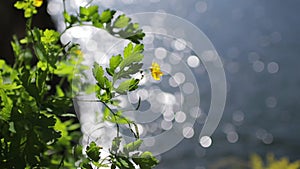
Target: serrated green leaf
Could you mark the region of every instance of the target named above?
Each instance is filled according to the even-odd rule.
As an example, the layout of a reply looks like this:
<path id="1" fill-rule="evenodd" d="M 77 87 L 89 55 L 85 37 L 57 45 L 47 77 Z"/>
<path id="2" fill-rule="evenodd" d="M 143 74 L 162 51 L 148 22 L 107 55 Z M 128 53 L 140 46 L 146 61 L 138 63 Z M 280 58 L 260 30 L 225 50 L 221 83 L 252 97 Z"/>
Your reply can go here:
<path id="1" fill-rule="evenodd" d="M 92 18 L 92 22 L 93 26 L 94 26 L 98 28 L 103 28 L 103 24 L 99 18 L 99 15 L 94 15 Z"/>
<path id="2" fill-rule="evenodd" d="M 122 28 L 126 27 L 129 23 L 131 19 L 123 14 L 119 16 L 118 17 L 114 23 L 114 27 L 118 28 Z"/>
<path id="3" fill-rule="evenodd" d="M 110 22 L 113 17 L 113 15 L 114 15 L 116 11 L 111 10 L 107 9 L 103 11 L 100 16 L 100 19 L 102 23 L 106 23 Z"/>
<path id="4" fill-rule="evenodd" d="M 120 56 L 122 55 L 115 55 L 117 56 L 112 56 L 110 60 L 109 66 L 111 67 L 109 68 L 111 72 L 112 70 L 113 74 L 115 70 L 119 65 L 122 61 L 124 59 Z"/>
<path id="5" fill-rule="evenodd" d="M 94 5 L 93 6 L 87 7 L 80 7 L 80 15 L 88 16 L 92 16 L 93 14 L 98 13 L 98 6 Z"/>
<path id="6" fill-rule="evenodd" d="M 126 70 L 122 69 L 113 76 L 114 80 L 120 79 L 123 78 L 130 78 L 132 74 L 133 75 L 139 72 L 140 72 L 141 69 L 143 65 L 142 63 L 134 63 L 127 66 L 130 67 Z"/>
<path id="7" fill-rule="evenodd" d="M 89 21 L 94 20 L 95 22 L 97 18 L 99 18 L 98 10 L 98 6 L 94 5 L 95 6 L 85 7 L 80 7 L 80 12 L 79 12 L 81 20 L 84 21 Z"/>
<path id="8" fill-rule="evenodd" d="M 143 53 L 143 48 L 144 46 L 139 44 L 134 46 L 132 43 L 129 43 L 125 48 L 123 53 L 124 55 L 124 59 L 120 62 L 119 67 L 119 72 L 115 73 L 113 77 L 113 82 L 114 82 L 119 79 L 124 78 L 130 78 L 131 76 L 132 75 L 140 71 L 141 67 L 142 67 L 142 63 L 138 63 L 141 62 L 144 56 L 143 57 L 142 51 Z M 126 68 L 128 69 L 125 69 Z"/>
<path id="9" fill-rule="evenodd" d="M 99 161 L 100 157 L 100 149 L 102 149 L 102 147 L 97 146 L 95 142 L 92 142 L 88 145 L 90 146 L 87 146 L 86 152 L 88 157 L 94 161 L 97 161 L 95 162 Z"/>
<path id="10" fill-rule="evenodd" d="M 142 54 L 144 47 L 142 44 L 138 44 L 134 46 L 132 45 L 134 44 L 130 43 L 125 47 L 123 54 L 124 52 L 124 58 L 122 62 L 120 64 L 120 69 L 124 69 L 127 66 L 133 63 L 134 62 L 138 62 L 142 61 L 142 60 L 144 56 Z"/>
<path id="11" fill-rule="evenodd" d="M 124 57 L 125 58 L 126 58 L 132 54 L 133 52 L 133 43 L 129 43 L 125 48 L 123 53 Z"/>
<path id="12" fill-rule="evenodd" d="M 115 89 L 117 93 L 122 94 L 126 94 L 126 92 L 135 90 L 138 87 L 139 79 L 130 79 L 126 80 L 120 83 L 120 85 Z"/>

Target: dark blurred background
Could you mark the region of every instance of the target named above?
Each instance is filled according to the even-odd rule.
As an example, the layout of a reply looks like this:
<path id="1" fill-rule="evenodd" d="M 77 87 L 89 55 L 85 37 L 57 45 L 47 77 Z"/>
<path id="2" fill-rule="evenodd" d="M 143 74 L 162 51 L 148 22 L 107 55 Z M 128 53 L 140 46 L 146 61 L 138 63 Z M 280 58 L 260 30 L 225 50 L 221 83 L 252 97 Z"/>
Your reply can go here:
<path id="1" fill-rule="evenodd" d="M 24 36 L 25 33 L 26 21 L 23 16 L 23 11 L 18 9 L 14 8 L 14 3 L 17 1 L 7 0 L 2 0 L 4 1 L 0 1 L 0 12 L 1 16 L 0 39 L 0 57 L 1 59 L 5 59 L 8 63 L 12 64 L 13 62 L 13 52 L 10 43 L 12 40 L 12 36 L 15 35 L 20 38 Z M 40 8 L 39 9 L 39 15 L 35 15 L 33 20 L 33 24 L 40 28 L 44 28 L 42 29 L 48 28 L 50 29 L 55 27 L 49 15 L 46 11 L 46 3 L 48 2 L 44 2 L 45 4 Z"/>

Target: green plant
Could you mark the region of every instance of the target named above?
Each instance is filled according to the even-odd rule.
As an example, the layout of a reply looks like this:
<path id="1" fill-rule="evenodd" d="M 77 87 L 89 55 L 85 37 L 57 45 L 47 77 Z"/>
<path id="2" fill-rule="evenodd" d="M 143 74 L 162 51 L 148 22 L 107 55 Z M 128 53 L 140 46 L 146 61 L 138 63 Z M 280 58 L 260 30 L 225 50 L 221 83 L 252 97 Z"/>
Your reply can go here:
<path id="1" fill-rule="evenodd" d="M 136 123 L 123 115 L 122 111 L 118 110 L 118 102 L 116 96 L 125 94 L 137 88 L 140 80 L 131 76 L 141 71 L 143 55 L 143 45 L 139 44 L 144 35 L 138 24 L 131 23 L 131 19 L 124 15 L 115 16 L 115 11 L 108 9 L 99 14 L 97 6 L 80 7 L 78 15 L 70 15 L 66 10 L 62 13 L 65 19 L 66 28 L 62 33 L 48 29 L 43 30 L 33 26 L 32 22 L 34 14 L 37 14 L 38 7 L 42 5 L 42 0 L 22 0 L 15 3 L 15 8 L 24 10 L 24 16 L 27 20 L 25 38 L 19 39 L 14 36 L 11 45 L 14 52 L 15 60 L 14 65 L 8 65 L 4 60 L 0 60 L 0 94 L 1 100 L 0 123 L 0 168 L 92 168 L 92 166 L 130 169 L 138 166 L 143 169 L 149 169 L 155 166 L 158 162 L 151 152 L 141 152 L 137 150 L 143 141 L 139 138 L 139 134 Z M 105 107 L 103 120 L 109 121 L 117 125 L 117 135 L 112 141 L 112 145 L 109 151 L 110 155 L 106 157 L 100 155 L 101 146 L 92 141 L 85 150 L 79 143 L 81 135 L 80 126 L 72 108 L 72 95 L 80 89 L 71 82 L 78 81 L 80 77 L 73 76 L 88 68 L 80 64 L 84 60 L 79 44 L 61 44 L 59 40 L 61 35 L 69 28 L 81 25 L 88 25 L 107 30 L 109 34 L 132 41 L 124 50 L 123 55 L 111 56 L 109 67 L 105 68 L 94 63 L 93 74 L 98 83 L 95 87 L 98 99 Z M 120 144 L 122 138 L 119 133 L 119 125 L 128 125 L 130 130 L 137 140 L 125 145 L 121 148 Z M 108 75 L 104 75 L 104 69 Z M 112 106 L 117 107 L 112 110 Z"/>
<path id="2" fill-rule="evenodd" d="M 250 157 L 250 165 L 252 169 L 299 169 L 300 167 L 300 161 L 290 162 L 288 158 L 284 157 L 281 158 L 277 160 L 274 156 L 273 154 L 268 154 L 267 157 L 266 163 L 264 163 L 262 158 L 256 154 L 255 154 Z"/>

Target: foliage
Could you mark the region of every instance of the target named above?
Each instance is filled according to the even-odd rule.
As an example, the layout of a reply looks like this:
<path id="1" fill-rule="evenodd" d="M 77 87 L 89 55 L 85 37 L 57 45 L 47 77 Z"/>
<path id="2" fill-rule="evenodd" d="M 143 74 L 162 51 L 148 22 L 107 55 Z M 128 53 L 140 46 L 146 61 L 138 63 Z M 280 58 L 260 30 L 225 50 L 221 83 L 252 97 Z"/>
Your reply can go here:
<path id="1" fill-rule="evenodd" d="M 255 154 L 251 156 L 250 160 L 250 164 L 252 169 L 299 169 L 300 167 L 300 161 L 290 162 L 289 163 L 289 159 L 285 157 L 283 157 L 280 159 L 276 160 L 273 154 L 268 154 L 267 157 L 266 163 L 264 163 L 262 158 L 256 154 Z"/>
<path id="2" fill-rule="evenodd" d="M 143 55 L 143 45 L 139 44 L 144 35 L 137 23 L 131 23 L 131 19 L 124 15 L 115 16 L 115 11 L 108 9 L 99 14 L 98 6 L 80 7 L 78 15 L 70 15 L 66 10 L 63 14 L 66 25 L 65 31 L 74 26 L 90 24 L 95 27 L 104 29 L 113 35 L 133 41 L 124 50 L 123 55 L 112 56 L 109 65 L 106 69 L 95 63 L 93 70 L 94 77 L 97 81 L 96 94 L 98 98 L 106 107 L 103 120 L 109 121 L 117 125 L 117 135 L 113 141 L 109 156 L 103 158 L 100 153 L 102 148 L 93 141 L 84 149 L 79 143 L 81 135 L 79 123 L 73 110 L 72 99 L 73 92 L 79 91 L 78 86 L 73 86 L 72 81 L 81 80 L 74 75 L 88 68 L 80 64 L 84 59 L 78 44 L 61 44 L 59 40 L 62 33 L 48 29 L 42 30 L 32 25 L 32 16 L 36 14 L 38 9 L 42 4 L 42 0 L 22 0 L 15 3 L 15 7 L 24 11 L 24 16 L 27 20 L 25 37 L 20 39 L 14 36 L 11 45 L 14 52 L 15 60 L 14 65 L 8 65 L 4 60 L 0 60 L 0 96 L 1 100 L 0 109 L 0 168 L 84 168 L 101 167 L 122 168 L 134 168 L 138 166 L 143 169 L 149 169 L 155 166 L 158 162 L 151 152 L 141 152 L 137 150 L 143 142 L 139 138 L 138 128 L 133 121 L 122 115 L 122 111 L 112 109 L 111 106 L 118 107 L 118 102 L 115 97 L 137 89 L 140 79 L 132 77 L 141 71 Z M 119 125 L 126 125 L 136 138 L 136 141 L 124 145 L 122 149 L 120 145 L 122 139 L 119 133 Z M 133 124 L 135 131 L 131 128 Z"/>

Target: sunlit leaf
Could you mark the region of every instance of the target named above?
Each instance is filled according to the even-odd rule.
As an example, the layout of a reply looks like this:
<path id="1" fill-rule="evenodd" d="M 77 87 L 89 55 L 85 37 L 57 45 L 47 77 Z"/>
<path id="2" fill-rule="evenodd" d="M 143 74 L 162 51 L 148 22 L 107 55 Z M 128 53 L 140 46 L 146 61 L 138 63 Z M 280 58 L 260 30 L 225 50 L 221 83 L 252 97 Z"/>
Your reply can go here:
<path id="1" fill-rule="evenodd" d="M 113 75 L 116 68 L 117 68 L 123 59 L 121 56 L 122 55 L 115 55 L 117 56 L 112 56 L 109 63 L 110 68 L 108 69 L 110 70 Z"/>
<path id="2" fill-rule="evenodd" d="M 110 22 L 113 17 L 113 15 L 117 12 L 112 10 L 107 9 L 103 11 L 100 16 L 100 19 L 102 23 L 106 23 Z"/>
<path id="3" fill-rule="evenodd" d="M 129 144 L 124 145 L 123 149 L 123 153 L 124 151 L 127 155 L 129 152 L 137 151 L 143 142 L 141 139 L 139 139 L 133 142 L 127 143 Z"/>
<path id="4" fill-rule="evenodd" d="M 119 16 L 118 17 L 114 23 L 114 27 L 118 28 L 122 28 L 126 27 L 129 23 L 131 19 L 126 16 L 124 14 Z"/>

